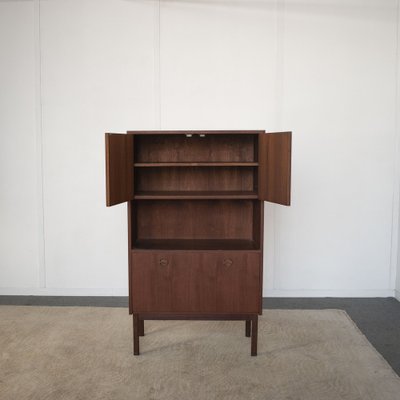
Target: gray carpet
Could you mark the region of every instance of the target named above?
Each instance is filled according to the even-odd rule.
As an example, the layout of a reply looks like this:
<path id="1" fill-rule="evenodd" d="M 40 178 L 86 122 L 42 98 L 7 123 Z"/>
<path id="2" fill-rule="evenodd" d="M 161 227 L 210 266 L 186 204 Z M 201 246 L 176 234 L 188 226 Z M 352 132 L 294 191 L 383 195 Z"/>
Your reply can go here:
<path id="1" fill-rule="evenodd" d="M 244 322 L 162 321 L 145 321 L 145 337 L 141 338 L 141 356 L 132 356 L 132 319 L 123 308 L 0 306 L 0 399 L 164 399 L 223 399 L 330 400 L 343 399 L 398 400 L 400 396 L 400 379 L 360 332 L 344 311 L 336 310 L 265 310 L 259 324 L 259 356 L 250 358 L 250 339 L 244 337 Z"/>

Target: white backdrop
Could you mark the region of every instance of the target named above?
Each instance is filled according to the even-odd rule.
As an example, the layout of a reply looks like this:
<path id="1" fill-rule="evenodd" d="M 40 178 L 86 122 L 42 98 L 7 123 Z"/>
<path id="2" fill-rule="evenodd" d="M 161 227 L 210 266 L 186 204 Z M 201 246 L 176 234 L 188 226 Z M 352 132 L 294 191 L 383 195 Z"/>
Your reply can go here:
<path id="1" fill-rule="evenodd" d="M 257 129 L 293 131 L 292 207 L 266 204 L 264 296 L 394 296 L 395 290 L 399 228 L 399 107 L 398 0 L 275 0 L 29 0 L 0 2 L 0 130 L 2 138 L 0 149 L 0 294 L 127 295 L 127 244 L 126 205 L 105 208 L 104 157 L 104 132 L 146 129 Z"/>

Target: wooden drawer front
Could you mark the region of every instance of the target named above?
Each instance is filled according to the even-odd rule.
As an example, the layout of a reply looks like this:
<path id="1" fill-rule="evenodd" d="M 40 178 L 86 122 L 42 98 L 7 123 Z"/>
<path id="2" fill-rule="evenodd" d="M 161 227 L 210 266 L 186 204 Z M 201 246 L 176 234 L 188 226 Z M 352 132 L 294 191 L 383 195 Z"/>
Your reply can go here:
<path id="1" fill-rule="evenodd" d="M 216 269 L 216 304 L 217 312 L 259 312 L 261 303 L 260 261 L 260 253 L 248 252 L 232 253 L 209 254 L 205 255 L 204 260 L 205 264 L 210 268 Z"/>
<path id="2" fill-rule="evenodd" d="M 261 299 L 260 278 L 260 254 L 256 252 L 215 253 L 197 252 L 140 252 L 132 252 L 132 296 L 134 312 L 230 313 L 259 312 Z"/>

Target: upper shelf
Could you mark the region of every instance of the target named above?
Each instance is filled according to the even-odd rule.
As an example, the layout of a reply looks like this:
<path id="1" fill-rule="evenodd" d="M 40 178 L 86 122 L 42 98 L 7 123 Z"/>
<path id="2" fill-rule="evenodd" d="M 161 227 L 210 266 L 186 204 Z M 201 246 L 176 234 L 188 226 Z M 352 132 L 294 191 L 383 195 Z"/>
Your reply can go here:
<path id="1" fill-rule="evenodd" d="M 180 199 L 184 200 L 185 199 L 257 199 L 258 195 L 256 191 L 140 191 L 134 195 L 134 199 L 141 200 L 158 199 L 156 200 L 167 199 L 173 199 L 175 200 Z"/>
<path id="2" fill-rule="evenodd" d="M 254 167 L 259 165 L 258 162 L 160 162 L 156 163 L 150 162 L 143 163 L 134 163 L 134 167 L 235 167 L 239 166 L 250 167 Z"/>
<path id="3" fill-rule="evenodd" d="M 139 239 L 134 242 L 133 250 L 138 250 L 225 250 L 236 251 L 234 250 L 260 251 L 259 243 L 253 240 L 239 239 Z"/>
<path id="4" fill-rule="evenodd" d="M 211 135 L 256 135 L 266 133 L 265 130 L 205 130 L 207 131 L 199 130 L 145 130 L 141 131 L 133 130 L 128 130 L 126 134 L 143 135 L 183 135 L 187 136 L 198 135 L 206 136 Z"/>

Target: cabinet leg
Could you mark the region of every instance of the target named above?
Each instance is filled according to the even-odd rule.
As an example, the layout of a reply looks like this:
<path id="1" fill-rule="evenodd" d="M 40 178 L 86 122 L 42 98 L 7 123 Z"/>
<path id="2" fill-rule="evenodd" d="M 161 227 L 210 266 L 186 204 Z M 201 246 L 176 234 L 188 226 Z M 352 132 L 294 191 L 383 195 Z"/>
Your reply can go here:
<path id="1" fill-rule="evenodd" d="M 252 319 L 251 334 L 251 356 L 256 356 L 257 354 L 257 350 L 258 330 L 258 315 L 257 315 Z"/>
<path id="2" fill-rule="evenodd" d="M 133 335 L 134 349 L 133 354 L 135 355 L 139 355 L 139 318 L 138 314 L 133 313 Z"/>
<path id="3" fill-rule="evenodd" d="M 139 336 L 144 336 L 144 321 L 143 319 L 139 319 Z"/>
<path id="4" fill-rule="evenodd" d="M 246 320 L 245 323 L 245 333 L 246 337 L 250 337 L 251 333 L 251 320 Z"/>

